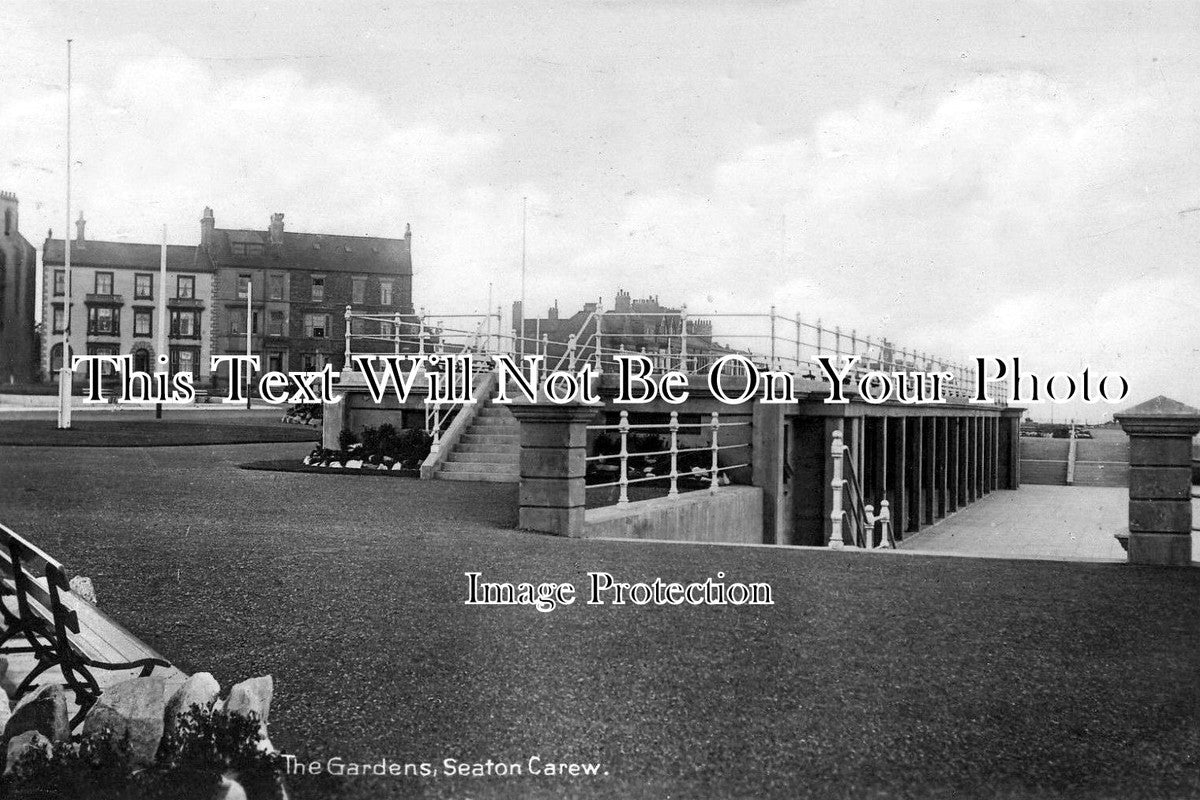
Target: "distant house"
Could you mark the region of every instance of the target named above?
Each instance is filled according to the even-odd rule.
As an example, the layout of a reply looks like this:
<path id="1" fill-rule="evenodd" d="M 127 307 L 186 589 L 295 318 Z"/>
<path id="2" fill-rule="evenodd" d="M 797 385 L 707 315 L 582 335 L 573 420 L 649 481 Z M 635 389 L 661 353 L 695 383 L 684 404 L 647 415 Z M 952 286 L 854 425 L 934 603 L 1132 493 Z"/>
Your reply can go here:
<path id="1" fill-rule="evenodd" d="M 167 312 L 167 353 L 170 372 L 192 372 L 198 384 L 208 379 L 211 348 L 211 323 L 212 269 L 197 261 L 197 247 L 173 245 L 167 247 L 167 283 L 161 286 L 160 267 L 161 245 L 86 239 L 85 222 L 81 214 L 71 249 L 71 309 L 64 309 L 68 294 L 64 240 L 47 238 L 43 247 L 43 313 L 44 329 L 42 361 L 51 377 L 62 367 L 62 329 L 69 324 L 70 353 L 82 355 L 132 355 L 135 369 L 153 372 L 158 354 L 158 304 L 161 293 L 165 293 Z M 82 371 L 74 377 L 78 383 L 86 379 Z"/>
<path id="2" fill-rule="evenodd" d="M 274 213 L 266 230 L 216 228 L 212 208 L 204 209 L 197 263 L 213 273 L 213 353 L 245 353 L 247 324 L 251 330 L 252 351 L 263 355 L 263 368 L 280 371 L 315 370 L 329 363 L 340 368 L 344 349 L 346 306 L 357 312 L 385 315 L 412 315 L 412 283 L 411 230 L 407 225 L 404 238 L 384 238 L 284 231 L 284 214 Z M 250 297 L 251 317 L 247 321 L 247 293 Z M 357 329 L 354 333 L 377 333 Z M 356 350 L 369 349 L 356 344 Z"/>
<path id="3" fill-rule="evenodd" d="M 265 230 L 217 228 L 212 208 L 203 209 L 199 245 L 169 245 L 166 288 L 169 371 L 192 371 L 198 384 L 223 384 L 226 375 L 209 370 L 211 355 L 246 353 L 246 326 L 250 326 L 251 352 L 262 357 L 262 368 L 280 371 L 316 370 L 328 363 L 340 367 L 344 351 L 345 309 L 388 316 L 412 314 L 411 229 L 401 239 L 285 232 L 282 214 L 274 214 Z M 44 316 L 46 333 L 41 361 L 51 373 L 60 369 L 62 328 L 69 316 L 72 351 L 92 354 L 133 355 L 135 367 L 153 370 L 157 344 L 160 245 L 87 240 L 82 216 L 72 246 L 72 310 L 65 312 L 66 276 L 63 239 L 47 238 L 44 248 Z"/>
<path id="4" fill-rule="evenodd" d="M 15 194 L 0 191 L 0 213 L 2 220 L 0 231 L 0 383 L 22 383 L 31 381 L 38 372 L 35 331 L 36 291 L 36 250 L 21 234 L 19 228 L 19 201 Z"/>

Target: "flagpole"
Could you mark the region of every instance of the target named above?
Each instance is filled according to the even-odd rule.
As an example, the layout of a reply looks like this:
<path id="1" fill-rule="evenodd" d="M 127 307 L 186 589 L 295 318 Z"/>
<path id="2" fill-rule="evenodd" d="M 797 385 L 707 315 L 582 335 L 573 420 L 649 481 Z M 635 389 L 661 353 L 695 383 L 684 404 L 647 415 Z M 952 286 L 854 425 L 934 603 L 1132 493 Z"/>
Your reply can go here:
<path id="1" fill-rule="evenodd" d="M 521 317 L 520 329 L 518 333 L 520 353 L 523 357 L 525 350 L 525 335 L 524 337 L 526 314 L 526 242 L 527 220 L 527 197 L 523 197 L 522 230 L 522 245 L 520 285 L 521 299 L 520 303 Z"/>
<path id="2" fill-rule="evenodd" d="M 158 304 L 158 341 L 155 371 L 156 375 L 162 373 L 168 360 L 167 347 L 166 312 L 167 270 L 167 227 L 164 223 L 162 230 L 162 242 L 160 254 L 160 274 Z M 156 404 L 156 419 L 161 419 L 163 407 L 161 396 Z"/>
<path id="3" fill-rule="evenodd" d="M 70 366 L 70 348 L 69 333 L 71 325 L 72 301 L 71 240 L 70 232 L 71 224 L 71 87 L 72 80 L 71 63 L 71 47 L 72 39 L 67 39 L 66 135 L 66 224 L 64 230 L 64 258 L 65 288 L 62 339 L 61 347 L 62 359 L 60 372 L 58 429 L 71 429 L 71 387 L 73 371 Z"/>

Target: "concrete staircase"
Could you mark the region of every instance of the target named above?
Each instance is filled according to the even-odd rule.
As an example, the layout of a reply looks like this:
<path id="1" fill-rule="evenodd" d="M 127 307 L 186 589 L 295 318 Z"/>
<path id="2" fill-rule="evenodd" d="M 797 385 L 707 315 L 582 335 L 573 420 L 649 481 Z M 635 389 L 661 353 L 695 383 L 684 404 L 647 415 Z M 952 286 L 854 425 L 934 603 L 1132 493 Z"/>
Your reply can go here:
<path id="1" fill-rule="evenodd" d="M 442 480 L 514 483 L 520 482 L 519 457 L 520 448 L 519 423 L 506 407 L 489 404 L 480 408 L 453 451 L 441 465 L 434 478 Z"/>

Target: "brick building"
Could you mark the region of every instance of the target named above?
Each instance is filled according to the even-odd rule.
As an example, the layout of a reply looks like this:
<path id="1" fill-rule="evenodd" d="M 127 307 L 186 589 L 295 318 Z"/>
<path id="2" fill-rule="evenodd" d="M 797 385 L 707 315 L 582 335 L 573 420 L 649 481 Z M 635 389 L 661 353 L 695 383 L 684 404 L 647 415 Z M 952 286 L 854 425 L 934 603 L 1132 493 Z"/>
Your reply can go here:
<path id="1" fill-rule="evenodd" d="M 0 191 L 0 214 L 2 221 L 0 232 L 0 383 L 22 383 L 32 381 L 38 370 L 38 355 L 36 351 L 35 320 L 36 300 L 36 253 L 34 248 L 21 234 L 19 228 L 19 200 L 14 194 Z"/>
<path id="2" fill-rule="evenodd" d="M 213 320 L 212 349 L 214 353 L 245 353 L 247 323 L 251 328 L 252 351 L 262 355 L 265 369 L 288 371 L 317 369 L 328 363 L 340 367 L 344 348 L 346 306 L 357 312 L 412 315 L 411 228 L 402 239 L 292 232 L 284 230 L 284 214 L 274 213 L 266 230 L 217 228 L 212 208 L 204 209 L 196 263 L 213 272 Z M 250 296 L 251 318 L 247 320 L 247 292 Z"/>
<path id="3" fill-rule="evenodd" d="M 583 361 L 594 359 L 594 343 L 598 317 L 603 351 L 607 360 L 612 352 L 622 350 L 649 355 L 656 363 L 656 369 L 674 365 L 680 351 L 680 342 L 684 321 L 680 308 L 661 306 L 657 296 L 640 299 L 634 299 L 628 291 L 618 289 L 612 309 L 597 314 L 598 303 L 585 303 L 581 310 L 568 317 L 561 316 L 557 304 L 549 308 L 546 317 L 522 319 L 520 303 L 514 303 L 513 316 L 515 329 L 525 337 L 528 353 L 533 351 L 532 342 L 546 340 L 545 351 L 551 364 L 561 357 L 571 336 L 576 335 L 578 360 Z M 713 341 L 712 322 L 704 319 L 688 318 L 686 322 L 688 338 L 688 369 L 696 372 L 720 356 L 734 351 Z"/>

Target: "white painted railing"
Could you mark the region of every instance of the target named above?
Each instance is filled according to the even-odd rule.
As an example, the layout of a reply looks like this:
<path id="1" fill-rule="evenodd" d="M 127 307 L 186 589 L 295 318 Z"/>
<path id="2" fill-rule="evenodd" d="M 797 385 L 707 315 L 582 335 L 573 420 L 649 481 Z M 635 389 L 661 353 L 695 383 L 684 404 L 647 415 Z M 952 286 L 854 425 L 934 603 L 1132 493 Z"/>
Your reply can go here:
<path id="1" fill-rule="evenodd" d="M 864 549 L 896 548 L 889 501 L 881 498 L 879 512 L 875 514 L 874 505 L 865 503 L 862 488 L 855 472 L 852 458 L 847 458 L 851 451 L 844 443 L 841 431 L 834 430 L 831 438 L 832 482 L 831 536 L 828 544 L 831 549 L 842 549 L 845 545 L 845 535 L 848 524 L 852 546 Z M 875 545 L 875 533 L 877 524 L 880 528 L 879 544 Z"/>
<path id="2" fill-rule="evenodd" d="M 617 505 L 629 503 L 629 486 L 652 482 L 667 482 L 667 496 L 678 496 L 680 478 L 695 480 L 706 484 L 709 492 L 716 492 L 721 486 L 729 483 L 728 472 L 750 466 L 749 460 L 732 464 L 721 464 L 720 453 L 750 448 L 750 442 L 721 444 L 720 431 L 751 426 L 750 422 L 721 421 L 719 413 L 713 412 L 707 422 L 685 424 L 679 422 L 678 412 L 671 412 L 669 422 L 665 424 L 630 424 L 628 411 L 621 410 L 620 422 L 614 425 L 589 425 L 588 431 L 617 432 L 620 450 L 615 454 L 598 454 L 586 457 L 586 463 L 614 465 L 618 474 L 617 480 L 587 484 L 587 490 L 618 487 Z M 669 437 L 669 446 L 660 450 L 631 452 L 629 448 L 630 435 L 636 432 L 666 433 Z M 660 458 L 669 455 L 669 469 L 663 474 L 651 473 L 631 476 L 630 458 Z M 679 469 L 679 456 L 688 453 L 708 453 L 706 469 L 697 467 L 682 474 Z M 695 431 L 694 436 L 710 435 L 708 443 L 696 446 L 680 446 L 680 435 L 688 436 L 690 431 Z"/>
<path id="3" fill-rule="evenodd" d="M 964 402 L 971 397 L 976 378 L 974 367 L 936 355 L 899 346 L 885 338 L 877 338 L 803 319 L 800 314 L 780 315 L 773 306 L 768 313 L 713 313 L 696 319 L 684 308 L 677 311 L 624 312 L 597 310 L 586 315 L 579 329 L 556 341 L 529 321 L 522 336 L 500 331 L 501 311 L 484 314 L 434 314 L 422 309 L 414 315 L 360 313 L 346 307 L 345 357 L 348 364 L 352 354 L 389 352 L 414 354 L 465 353 L 545 356 L 545 368 L 575 370 L 589 363 L 598 374 L 615 372 L 617 355 L 640 352 L 650 358 L 657 370 L 678 370 L 691 375 L 706 374 L 719 357 L 738 354 L 758 368 L 789 372 L 801 379 L 828 380 L 814 359 L 825 355 L 839 369 L 857 356 L 850 378 L 857 379 L 869 372 L 949 372 L 954 378 L 945 395 L 951 402 Z M 1006 406 L 1007 380 L 994 383 L 992 390 L 996 405 Z M 722 374 L 723 378 L 744 377 L 745 370 L 735 366 Z"/>

